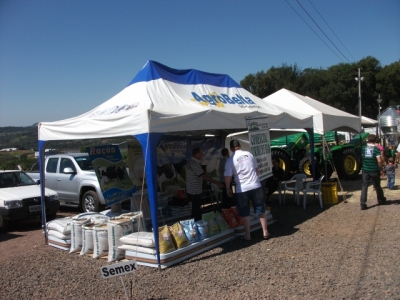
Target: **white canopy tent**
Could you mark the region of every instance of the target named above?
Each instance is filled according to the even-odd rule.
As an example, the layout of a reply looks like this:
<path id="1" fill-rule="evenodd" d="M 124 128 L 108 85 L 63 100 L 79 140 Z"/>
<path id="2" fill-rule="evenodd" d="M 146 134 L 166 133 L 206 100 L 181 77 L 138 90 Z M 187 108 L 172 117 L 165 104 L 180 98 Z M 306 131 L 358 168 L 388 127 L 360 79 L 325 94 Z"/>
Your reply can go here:
<path id="1" fill-rule="evenodd" d="M 364 116 L 362 116 L 361 119 L 361 123 L 363 127 L 374 127 L 378 126 L 378 121 Z"/>
<path id="2" fill-rule="evenodd" d="M 270 104 L 273 104 L 282 109 L 290 108 L 295 109 L 300 113 L 309 114 L 313 115 L 314 125 L 314 132 L 321 134 L 334 130 L 339 131 L 360 132 L 361 126 L 360 118 L 356 116 L 330 106 L 307 96 L 303 96 L 286 89 L 282 89 L 264 98 L 263 100 Z"/>
<path id="3" fill-rule="evenodd" d="M 313 128 L 313 120 L 310 114 L 280 108 L 249 93 L 227 75 L 213 74 L 190 69 L 186 70 L 175 70 L 154 61 L 148 61 L 125 89 L 107 101 L 88 112 L 74 118 L 53 122 L 43 122 L 38 124 L 39 145 L 41 172 L 42 203 L 44 203 L 44 188 L 45 184 L 43 168 L 44 151 L 48 141 L 86 139 L 129 136 L 134 136 L 140 143 L 144 152 L 145 170 L 151 211 L 152 225 L 154 229 L 158 226 L 157 175 L 157 160 L 156 156 L 157 144 L 161 136 L 167 133 L 184 135 L 194 131 L 204 133 L 210 133 L 217 132 L 223 135 L 247 129 L 247 118 L 267 116 L 271 128 Z M 154 230 L 154 234 L 159 264 L 158 237 L 158 231 Z"/>

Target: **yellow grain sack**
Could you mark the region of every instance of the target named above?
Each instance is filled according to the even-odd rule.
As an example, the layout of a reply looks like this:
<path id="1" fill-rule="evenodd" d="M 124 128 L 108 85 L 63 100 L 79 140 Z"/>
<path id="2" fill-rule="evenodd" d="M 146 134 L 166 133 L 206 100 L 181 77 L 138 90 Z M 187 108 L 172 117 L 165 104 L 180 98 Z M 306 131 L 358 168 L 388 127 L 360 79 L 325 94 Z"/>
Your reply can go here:
<path id="1" fill-rule="evenodd" d="M 177 249 L 179 249 L 188 245 L 189 245 L 189 241 L 187 237 L 181 224 L 179 222 L 174 224 L 173 225 L 168 227 L 173 237 L 173 240 L 175 245 Z"/>

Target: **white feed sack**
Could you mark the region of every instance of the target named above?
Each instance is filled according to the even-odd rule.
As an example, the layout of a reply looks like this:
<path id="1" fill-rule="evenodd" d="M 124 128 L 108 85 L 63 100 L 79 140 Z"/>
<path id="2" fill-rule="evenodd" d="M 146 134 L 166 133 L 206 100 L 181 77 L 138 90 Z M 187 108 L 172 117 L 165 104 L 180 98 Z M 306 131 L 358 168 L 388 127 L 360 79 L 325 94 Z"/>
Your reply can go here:
<path id="1" fill-rule="evenodd" d="M 108 251 L 108 231 L 107 224 L 98 224 L 100 225 L 95 225 L 93 228 L 93 241 L 94 245 L 93 252 L 93 258 L 98 258 L 107 255 Z"/>
<path id="2" fill-rule="evenodd" d="M 66 234 L 64 234 L 58 231 L 50 229 L 49 231 L 48 229 L 48 236 L 54 237 L 58 238 L 62 240 L 69 240 L 71 239 L 71 235 L 70 233 Z"/>
<path id="3" fill-rule="evenodd" d="M 96 224 L 91 224 L 82 227 L 82 248 L 80 254 L 81 255 L 88 254 L 92 254 L 93 252 L 94 247 L 93 234 L 93 228 L 95 225 Z"/>
<path id="4" fill-rule="evenodd" d="M 72 220 L 71 231 L 71 246 L 70 253 L 77 252 L 81 250 L 82 246 L 82 226 L 89 224 L 91 222 L 90 218 L 76 218 L 78 219 L 73 218 Z"/>
<path id="5" fill-rule="evenodd" d="M 121 249 L 118 249 L 118 246 L 122 245 L 122 242 L 120 242 L 120 238 L 133 232 L 134 222 L 136 223 L 136 219 L 132 217 L 128 216 L 121 216 L 119 217 L 111 218 L 107 224 L 108 230 L 108 243 L 109 247 L 108 258 L 108 262 L 111 262 L 123 259 L 125 256 L 125 251 Z"/>
<path id="6" fill-rule="evenodd" d="M 67 235 L 71 233 L 71 230 L 72 218 L 68 217 L 64 218 L 61 218 L 50 221 L 47 224 L 47 229 L 50 230 L 56 231 L 64 235 Z"/>
<path id="7" fill-rule="evenodd" d="M 154 233 L 152 232 L 136 232 L 129 234 L 120 238 L 120 241 L 124 244 L 141 246 L 150 248 L 154 248 L 155 247 L 154 238 Z"/>
<path id="8" fill-rule="evenodd" d="M 140 211 L 136 212 L 131 212 L 122 214 L 120 217 L 129 218 L 132 220 L 133 224 L 133 232 L 146 231 L 146 227 L 145 222 L 143 215 L 144 214 Z"/>

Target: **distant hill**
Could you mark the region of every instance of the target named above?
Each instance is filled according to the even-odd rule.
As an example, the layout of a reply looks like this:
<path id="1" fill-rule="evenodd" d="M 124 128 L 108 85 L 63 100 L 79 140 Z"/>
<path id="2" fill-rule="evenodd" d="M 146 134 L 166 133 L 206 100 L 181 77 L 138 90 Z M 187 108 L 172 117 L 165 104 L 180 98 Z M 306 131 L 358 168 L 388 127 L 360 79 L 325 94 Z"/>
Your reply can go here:
<path id="1" fill-rule="evenodd" d="M 22 127 L 16 127 L 10 126 L 4 127 L 0 127 L 0 149 L 9 148 L 16 148 L 22 150 L 31 150 L 38 151 L 38 131 L 37 124 L 32 126 Z M 118 138 L 114 139 L 102 139 L 80 140 L 72 140 L 64 141 L 50 142 L 47 148 L 57 149 L 61 150 L 70 149 L 79 149 L 83 147 L 94 145 L 118 144 L 127 139 L 125 138 Z"/>

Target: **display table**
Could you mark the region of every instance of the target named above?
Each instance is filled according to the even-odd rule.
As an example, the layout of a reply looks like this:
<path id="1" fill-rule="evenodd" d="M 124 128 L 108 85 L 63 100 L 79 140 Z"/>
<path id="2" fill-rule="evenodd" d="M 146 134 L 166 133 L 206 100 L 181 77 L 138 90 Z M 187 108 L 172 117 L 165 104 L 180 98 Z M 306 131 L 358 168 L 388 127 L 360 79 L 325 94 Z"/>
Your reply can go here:
<path id="1" fill-rule="evenodd" d="M 160 254 L 160 267 L 163 269 L 169 267 L 194 256 L 214 248 L 226 242 L 235 238 L 235 233 L 234 229 L 230 228 L 203 240 L 189 245 L 183 248 L 164 254 Z M 129 260 L 135 260 L 139 265 L 143 265 L 151 267 L 158 267 L 157 259 L 156 255 L 137 252 L 135 251 L 125 250 L 125 258 Z"/>

